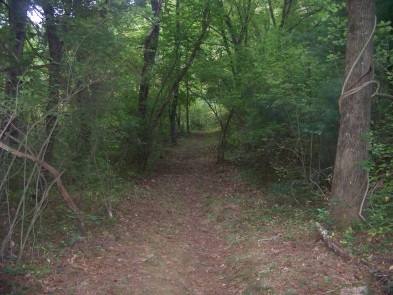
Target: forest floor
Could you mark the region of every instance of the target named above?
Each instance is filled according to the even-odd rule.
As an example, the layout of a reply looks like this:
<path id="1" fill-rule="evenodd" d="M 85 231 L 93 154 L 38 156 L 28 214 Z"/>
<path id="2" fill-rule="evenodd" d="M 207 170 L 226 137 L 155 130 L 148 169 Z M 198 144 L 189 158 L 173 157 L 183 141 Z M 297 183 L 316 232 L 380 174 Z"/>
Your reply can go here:
<path id="1" fill-rule="evenodd" d="M 24 289 L 10 294 L 68 294 L 72 295 L 105 294 L 203 295 L 256 294 L 337 294 L 344 288 L 367 285 L 370 276 L 352 261 L 345 261 L 325 247 L 319 237 L 307 210 L 289 206 L 274 205 L 266 201 L 266 190 L 254 189 L 239 174 L 235 166 L 229 163 L 215 164 L 215 133 L 202 133 L 183 138 L 177 146 L 167 149 L 158 163 L 155 171 L 151 176 L 135 185 L 113 211 L 116 222 L 94 229 L 74 240 L 73 245 L 65 247 L 61 254 L 46 254 L 44 261 L 19 276 L 19 288 L 23 283 Z"/>

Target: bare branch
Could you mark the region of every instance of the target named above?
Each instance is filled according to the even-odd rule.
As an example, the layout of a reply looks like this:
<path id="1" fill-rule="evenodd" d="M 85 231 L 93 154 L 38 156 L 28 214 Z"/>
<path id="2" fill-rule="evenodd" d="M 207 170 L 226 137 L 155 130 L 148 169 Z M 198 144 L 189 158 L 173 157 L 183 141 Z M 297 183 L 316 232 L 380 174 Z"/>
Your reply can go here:
<path id="1" fill-rule="evenodd" d="M 36 157 L 32 155 L 16 150 L 11 147 L 0 141 L 0 148 L 20 158 L 26 158 L 36 163 L 41 167 L 47 170 L 53 177 L 58 189 L 71 210 L 75 213 L 79 221 L 81 226 L 83 226 L 83 217 L 79 209 L 75 204 L 73 200 L 65 188 L 62 182 L 61 177 L 62 174 L 52 166 Z"/>

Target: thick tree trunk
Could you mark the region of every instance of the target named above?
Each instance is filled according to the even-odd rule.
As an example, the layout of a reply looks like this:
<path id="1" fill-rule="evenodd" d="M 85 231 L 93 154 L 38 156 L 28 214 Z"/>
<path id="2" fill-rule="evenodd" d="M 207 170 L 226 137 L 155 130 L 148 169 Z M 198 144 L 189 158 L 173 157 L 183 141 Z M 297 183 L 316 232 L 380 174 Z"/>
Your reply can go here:
<path id="1" fill-rule="evenodd" d="M 4 69 L 6 78 L 4 95 L 5 93 L 6 106 L 12 106 L 4 112 L 0 118 L 0 130 L 2 127 L 1 134 L 1 138 L 6 131 L 16 138 L 18 138 L 22 127 L 18 120 L 14 120 L 19 110 L 15 111 L 15 107 L 18 106 L 17 101 L 21 84 L 20 77 L 23 73 L 23 52 L 26 36 L 27 13 L 29 6 L 29 0 L 11 0 L 8 7 L 9 34 L 7 39 L 6 52 L 5 52 L 7 68 Z M 3 165 L 7 159 L 7 155 L 0 153 L 0 161 Z M 2 179 L 6 172 L 5 165 L 1 166 L 5 168 L 0 171 L 0 179 Z M 4 141 L 14 143 L 14 141 L 9 141 L 8 136 Z M 0 194 L 2 196 L 4 187 L 3 185 Z"/>
<path id="2" fill-rule="evenodd" d="M 11 66 L 6 70 L 7 77 L 6 86 L 6 95 L 12 98 L 16 98 L 18 89 L 20 83 L 19 78 L 22 72 L 22 67 L 21 69 L 23 51 L 26 35 L 27 12 L 29 5 L 29 0 L 11 0 L 9 7 L 9 23 L 10 37 L 8 47 L 10 52 L 8 53 L 9 57 L 9 61 Z"/>
<path id="3" fill-rule="evenodd" d="M 6 54 L 8 66 L 5 70 L 6 76 L 5 95 L 7 100 L 12 103 L 10 105 L 14 104 L 18 98 L 21 85 L 20 77 L 23 73 L 23 52 L 26 36 L 27 13 L 29 5 L 29 0 L 11 0 L 9 4 L 9 35 Z M 13 134 L 14 137 L 18 137 L 22 126 L 17 123 L 12 123 L 8 131 Z"/>
<path id="4" fill-rule="evenodd" d="M 347 0 L 347 8 L 349 21 L 348 26 L 348 35 L 346 51 L 346 77 L 339 103 L 341 115 L 340 127 L 332 188 L 332 196 L 331 211 L 337 225 L 344 227 L 350 226 L 359 219 L 359 210 L 367 193 L 368 185 L 368 172 L 361 167 L 360 163 L 367 159 L 369 142 L 368 135 L 370 128 L 370 121 L 372 86 L 370 82 L 373 78 L 373 35 L 375 20 L 375 5 L 374 0 Z"/>

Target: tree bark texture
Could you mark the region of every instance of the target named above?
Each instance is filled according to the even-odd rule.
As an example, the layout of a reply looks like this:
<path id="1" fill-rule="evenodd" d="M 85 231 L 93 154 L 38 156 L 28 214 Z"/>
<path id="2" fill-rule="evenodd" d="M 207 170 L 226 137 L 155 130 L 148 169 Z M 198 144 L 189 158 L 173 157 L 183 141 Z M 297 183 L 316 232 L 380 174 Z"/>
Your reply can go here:
<path id="1" fill-rule="evenodd" d="M 342 95 L 339 100 L 340 114 L 340 126 L 333 181 L 331 211 L 337 225 L 347 227 L 355 223 L 359 218 L 359 210 L 368 190 L 368 172 L 361 167 L 360 163 L 368 158 L 370 121 L 372 86 L 370 82 L 373 78 L 373 35 L 375 20 L 375 5 L 374 0 L 347 0 L 348 24 L 348 33 L 346 51 L 345 81 L 343 87 Z"/>

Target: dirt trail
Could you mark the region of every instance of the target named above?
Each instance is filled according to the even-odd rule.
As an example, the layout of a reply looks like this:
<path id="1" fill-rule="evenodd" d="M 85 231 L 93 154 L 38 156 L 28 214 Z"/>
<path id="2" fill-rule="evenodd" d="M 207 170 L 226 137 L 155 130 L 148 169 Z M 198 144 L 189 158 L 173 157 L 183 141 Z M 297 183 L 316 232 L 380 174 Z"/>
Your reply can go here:
<path id="1" fill-rule="evenodd" d="M 187 145 L 181 144 L 170 149 L 157 164 L 157 171 L 153 176 L 139 184 L 125 203 L 127 207 L 120 210 L 121 218 L 115 229 L 104 236 L 86 240 L 79 253 L 75 252 L 69 257 L 64 257 L 64 263 L 51 278 L 51 283 L 47 286 L 48 290 L 58 291 L 67 294 L 232 294 L 226 275 L 226 264 L 228 243 L 219 231 L 214 220 L 210 220 L 204 204 L 208 198 L 220 198 L 232 187 L 234 182 L 230 174 L 230 169 L 214 164 L 214 149 L 212 145 L 206 146 L 206 142 L 215 142 L 211 140 L 206 141 L 206 135 L 193 134 L 187 141 Z"/>
<path id="2" fill-rule="evenodd" d="M 139 183 L 125 196 L 121 206 L 114 211 L 118 222 L 102 234 L 86 237 L 64 252 L 59 262 L 51 262 L 51 274 L 37 280 L 45 293 L 52 294 L 88 295 L 107 294 L 201 295 L 258 294 L 339 294 L 343 287 L 363 284 L 363 274 L 351 263 L 346 263 L 325 248 L 322 243 L 317 241 L 305 211 L 290 207 L 281 208 L 265 202 L 265 192 L 253 190 L 237 179 L 234 167 L 227 164 L 215 165 L 214 134 L 194 134 L 176 146 L 165 151 L 157 164 L 156 172 L 149 178 Z"/>

